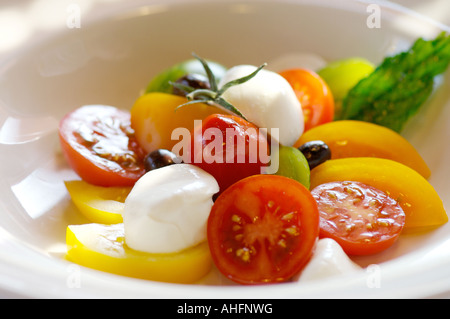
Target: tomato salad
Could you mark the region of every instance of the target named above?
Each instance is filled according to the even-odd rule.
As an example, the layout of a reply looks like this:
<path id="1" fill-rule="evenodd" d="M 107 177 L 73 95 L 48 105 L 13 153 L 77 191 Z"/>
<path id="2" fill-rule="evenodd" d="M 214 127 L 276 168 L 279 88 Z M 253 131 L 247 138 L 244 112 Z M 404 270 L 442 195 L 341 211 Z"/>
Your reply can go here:
<path id="1" fill-rule="evenodd" d="M 448 220 L 441 199 L 429 182 L 430 170 L 416 149 L 398 132 L 373 121 L 339 117 L 347 106 L 346 94 L 376 71 L 370 62 L 360 58 L 332 62 L 320 71 L 298 68 L 277 72 L 268 70 L 266 64 L 259 66 L 243 65 L 227 68 L 218 63 L 196 57 L 175 65 L 155 77 L 129 111 L 102 105 L 87 105 L 72 111 L 61 120 L 59 131 L 62 148 L 68 162 L 81 179 L 65 182 L 74 204 L 91 223 L 80 225 L 69 225 L 67 229 L 67 258 L 80 265 L 125 276 L 176 283 L 193 283 L 202 279 L 214 266 L 227 278 L 239 284 L 265 284 L 295 280 L 317 255 L 318 241 L 330 240 L 348 256 L 377 254 L 395 244 L 404 230 L 421 231 L 445 224 Z"/>

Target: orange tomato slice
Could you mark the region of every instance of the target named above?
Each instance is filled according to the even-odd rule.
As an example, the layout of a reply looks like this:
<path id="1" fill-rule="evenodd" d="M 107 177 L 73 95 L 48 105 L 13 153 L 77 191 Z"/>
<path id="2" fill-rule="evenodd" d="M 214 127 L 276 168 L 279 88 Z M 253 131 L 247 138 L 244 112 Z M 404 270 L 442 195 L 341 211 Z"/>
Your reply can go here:
<path id="1" fill-rule="evenodd" d="M 360 121 L 342 120 L 324 124 L 314 128 L 305 133 L 294 146 L 298 147 L 309 141 L 320 140 L 326 143 L 331 151 L 332 159 L 346 158 L 351 157 L 376 157 L 394 160 L 403 164 L 415 170 L 425 178 L 427 178 L 431 175 L 431 171 L 424 160 L 412 144 L 407 141 L 403 136 L 388 128 L 372 123 Z"/>

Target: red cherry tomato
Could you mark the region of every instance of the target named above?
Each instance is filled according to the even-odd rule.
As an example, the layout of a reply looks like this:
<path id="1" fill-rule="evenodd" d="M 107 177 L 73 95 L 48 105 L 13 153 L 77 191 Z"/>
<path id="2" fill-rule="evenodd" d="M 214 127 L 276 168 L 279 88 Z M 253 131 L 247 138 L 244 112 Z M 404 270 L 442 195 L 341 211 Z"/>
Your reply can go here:
<path id="1" fill-rule="evenodd" d="M 208 242 L 213 260 L 218 269 L 227 277 L 236 282 L 243 284 L 259 284 L 286 281 L 301 270 L 310 258 L 319 234 L 319 219 L 317 205 L 309 190 L 297 181 L 286 177 L 274 175 L 255 175 L 246 178 L 232 185 L 217 198 L 213 206 L 208 220 L 207 231 Z"/>
<path id="2" fill-rule="evenodd" d="M 290 83 L 298 99 L 301 103 L 305 122 L 305 132 L 313 127 L 332 121 L 334 117 L 334 107 L 335 109 L 334 99 L 331 90 L 323 79 L 315 72 L 305 69 L 288 69 L 279 73 Z"/>
<path id="3" fill-rule="evenodd" d="M 197 126 L 192 135 L 192 139 L 191 162 L 214 176 L 217 181 L 222 192 L 231 185 L 241 179 L 256 174 L 260 174 L 263 167 L 269 164 L 269 147 L 266 136 L 253 124 L 239 117 L 231 115 L 213 114 L 203 120 L 201 128 Z"/>
<path id="4" fill-rule="evenodd" d="M 346 253 L 350 255 L 366 255 L 378 253 L 390 247 L 398 238 L 405 223 L 405 214 L 398 202 L 391 198 L 385 193 L 371 186 L 358 182 L 345 181 L 326 183 L 315 187 L 311 192 L 318 204 L 320 216 L 320 237 L 332 238 L 338 242 Z"/>
<path id="5" fill-rule="evenodd" d="M 59 127 L 59 134 L 62 150 L 67 160 L 76 173 L 85 181 L 92 184 L 102 186 L 132 186 L 145 172 L 143 161 L 144 153 L 134 137 L 130 124 L 130 114 L 111 106 L 97 105 L 88 105 L 79 108 L 68 114 L 61 121 Z"/>

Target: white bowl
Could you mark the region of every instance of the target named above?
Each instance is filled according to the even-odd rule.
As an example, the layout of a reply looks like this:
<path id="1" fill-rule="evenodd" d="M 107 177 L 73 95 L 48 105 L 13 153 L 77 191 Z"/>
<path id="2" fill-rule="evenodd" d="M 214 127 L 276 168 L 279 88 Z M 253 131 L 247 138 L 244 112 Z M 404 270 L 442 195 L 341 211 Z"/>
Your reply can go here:
<path id="1" fill-rule="evenodd" d="M 0 62 L 0 283 L 1 297 L 71 298 L 79 297 L 174 298 L 296 298 L 411 297 L 450 296 L 450 224 L 423 234 L 403 235 L 393 247 L 376 256 L 355 260 L 363 266 L 372 266 L 357 274 L 300 284 L 292 283 L 258 287 L 227 285 L 178 285 L 131 279 L 79 267 L 64 260 L 66 225 L 87 222 L 75 211 L 62 181 L 76 177 L 61 156 L 57 136 L 57 125 L 61 117 L 70 110 L 85 104 L 107 104 L 128 109 L 154 74 L 175 63 L 191 57 L 191 51 L 229 66 L 246 63 L 258 65 L 292 53 L 312 52 L 328 60 L 360 55 L 378 64 L 385 55 L 405 49 L 419 36 L 432 37 L 445 27 L 400 7 L 386 3 L 375 5 L 381 14 L 381 25 L 371 29 L 367 23 L 375 1 L 301 1 L 288 0 L 272 1 L 197 0 L 193 1 L 151 0 L 141 1 L 112 2 L 98 11 L 82 16 L 81 28 L 64 28 L 32 43 Z M 417 117 L 413 119 L 404 134 L 420 151 L 433 172 L 430 181 L 441 196 L 448 210 L 450 203 L 450 151 L 444 139 L 449 137 L 450 95 L 441 87 L 448 86 L 448 71 L 444 83 Z"/>

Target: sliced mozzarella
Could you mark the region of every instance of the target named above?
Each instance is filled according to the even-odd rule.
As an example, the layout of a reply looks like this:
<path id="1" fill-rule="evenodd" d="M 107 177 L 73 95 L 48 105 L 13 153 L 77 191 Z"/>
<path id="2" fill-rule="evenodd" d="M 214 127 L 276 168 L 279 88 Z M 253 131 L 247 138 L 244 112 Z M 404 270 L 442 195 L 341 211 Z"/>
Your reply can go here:
<path id="1" fill-rule="evenodd" d="M 223 98 L 233 105 L 251 122 L 261 128 L 267 129 L 269 134 L 276 138 L 273 129 L 279 129 L 278 141 L 282 144 L 288 146 L 292 146 L 299 138 L 303 132 L 304 128 L 304 122 L 303 115 L 300 103 L 295 93 L 289 83 L 281 76 L 277 73 L 268 70 L 262 69 L 251 79 L 245 83 L 233 86 L 224 92 Z M 219 87 L 230 81 L 246 76 L 255 71 L 257 67 L 250 65 L 239 65 L 229 69 L 219 83 Z"/>
<path id="2" fill-rule="evenodd" d="M 219 191 L 219 187 L 214 177 L 194 165 L 186 164 L 176 164 L 150 171 L 138 180 L 125 201 L 123 216 L 126 243 L 131 249 L 152 253 L 167 253 L 180 251 L 206 240 L 206 224 L 213 203 L 212 196 Z"/>
<path id="3" fill-rule="evenodd" d="M 108 225 L 95 223 L 88 223 L 90 224 L 74 225 L 69 225 L 68 230 L 73 237 L 70 237 L 72 241 L 75 237 L 79 243 L 70 243 L 79 246 L 76 248 L 85 248 L 107 256 L 118 258 L 125 258 L 126 254 L 126 251 L 121 243 L 117 241 L 117 238 L 123 237 L 123 230 L 124 228 L 122 223 L 112 224 Z"/>
<path id="4" fill-rule="evenodd" d="M 299 277 L 299 282 L 321 279 L 357 271 L 363 269 L 351 260 L 345 253 L 337 242 L 332 239 L 324 238 L 318 241 L 316 249 L 313 256 L 307 265 L 302 271 Z"/>

